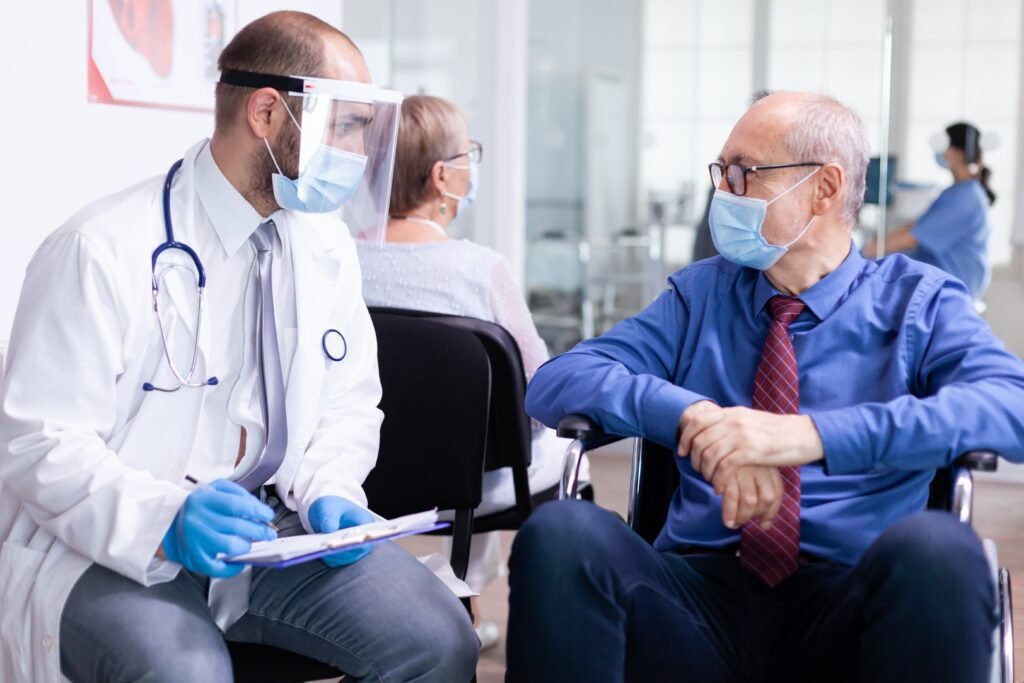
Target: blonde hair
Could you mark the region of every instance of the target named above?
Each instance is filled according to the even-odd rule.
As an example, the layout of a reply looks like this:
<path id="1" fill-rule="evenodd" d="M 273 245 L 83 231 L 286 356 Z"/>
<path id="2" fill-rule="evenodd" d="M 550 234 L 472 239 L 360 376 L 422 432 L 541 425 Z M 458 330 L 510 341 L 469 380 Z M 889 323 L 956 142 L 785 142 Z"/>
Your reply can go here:
<path id="1" fill-rule="evenodd" d="M 466 121 L 463 115 L 453 103 L 441 98 L 424 95 L 414 95 L 405 99 L 402 104 L 389 212 L 394 216 L 404 216 L 426 202 L 433 194 L 430 181 L 432 169 L 435 163 L 458 153 L 461 139 L 466 132 Z"/>

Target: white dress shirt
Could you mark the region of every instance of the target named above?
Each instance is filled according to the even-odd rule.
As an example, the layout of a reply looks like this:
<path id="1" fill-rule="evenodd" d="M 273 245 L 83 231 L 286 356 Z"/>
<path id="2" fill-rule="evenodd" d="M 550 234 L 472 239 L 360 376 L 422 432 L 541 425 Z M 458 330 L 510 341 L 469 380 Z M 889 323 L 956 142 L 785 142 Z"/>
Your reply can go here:
<path id="1" fill-rule="evenodd" d="M 256 279 L 254 246 L 250 238 L 261 223 L 273 219 L 277 228 L 273 252 L 273 287 L 275 312 L 284 376 L 286 383 L 294 351 L 297 326 L 292 263 L 285 212 L 279 210 L 266 219 L 262 218 L 251 205 L 230 183 L 218 167 L 208 144 L 197 156 L 195 166 L 195 188 L 200 201 L 196 206 L 194 247 L 203 262 L 207 274 L 206 306 L 210 337 L 207 368 L 218 378 L 218 385 L 202 389 L 209 392 L 200 415 L 190 475 L 203 484 L 219 478 L 238 478 L 259 461 L 265 441 L 258 375 L 255 362 Z M 247 432 L 244 453 L 236 468 L 242 428 Z"/>

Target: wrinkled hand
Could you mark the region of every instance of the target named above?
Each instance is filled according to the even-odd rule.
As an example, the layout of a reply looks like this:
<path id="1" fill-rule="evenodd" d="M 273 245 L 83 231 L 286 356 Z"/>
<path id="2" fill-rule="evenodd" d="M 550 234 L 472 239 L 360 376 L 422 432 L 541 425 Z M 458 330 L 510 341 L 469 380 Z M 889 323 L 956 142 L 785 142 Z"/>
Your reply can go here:
<path id="1" fill-rule="evenodd" d="M 757 519 L 763 529 L 770 528 L 781 506 L 783 498 L 783 482 L 778 468 L 772 467 L 749 466 L 737 469 L 734 477 L 726 483 L 722 497 L 722 521 L 727 528 L 734 529 L 739 528 L 752 519 Z"/>
<path id="2" fill-rule="evenodd" d="M 194 572 L 216 578 L 226 578 L 236 575 L 244 569 L 244 565 L 224 563 L 218 556 L 239 554 L 249 551 L 252 541 L 264 541 L 276 538 L 276 532 L 266 524 L 274 518 L 273 510 L 236 483 L 225 480 L 218 480 L 189 494 L 163 539 L 162 546 L 164 557 Z"/>
<path id="3" fill-rule="evenodd" d="M 714 409 L 703 409 L 688 416 L 689 410 L 682 416 L 679 452 L 682 457 L 690 456 L 693 467 L 722 495 L 739 468 L 750 466 L 777 467 L 802 465 L 824 458 L 823 446 L 812 420 L 807 415 L 780 415 L 741 407 L 721 408 L 715 405 Z"/>
<path id="4" fill-rule="evenodd" d="M 369 511 L 342 497 L 336 496 L 324 496 L 315 500 L 310 507 L 307 516 L 312 530 L 316 533 L 327 533 L 375 521 L 375 517 Z M 322 562 L 331 567 L 338 567 L 352 564 L 369 554 L 372 550 L 372 544 L 321 557 Z"/>

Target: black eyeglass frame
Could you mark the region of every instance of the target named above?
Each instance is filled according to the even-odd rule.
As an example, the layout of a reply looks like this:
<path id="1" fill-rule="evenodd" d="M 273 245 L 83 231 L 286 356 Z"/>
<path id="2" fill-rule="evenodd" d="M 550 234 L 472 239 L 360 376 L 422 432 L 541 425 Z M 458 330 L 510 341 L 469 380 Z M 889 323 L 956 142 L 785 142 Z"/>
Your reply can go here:
<path id="1" fill-rule="evenodd" d="M 745 196 L 747 188 L 746 174 L 769 170 L 814 166 L 820 167 L 826 165 L 824 162 L 798 162 L 782 164 L 772 164 L 749 166 L 744 166 L 740 164 L 724 164 L 720 162 L 712 162 L 707 166 L 713 187 L 717 188 L 724 177 L 731 192 L 737 196 Z M 730 169 L 739 169 L 737 177 L 734 179 L 730 173 Z M 742 182 L 742 187 L 739 191 L 736 186 L 737 182 Z M 718 178 L 714 177 L 718 171 Z"/>

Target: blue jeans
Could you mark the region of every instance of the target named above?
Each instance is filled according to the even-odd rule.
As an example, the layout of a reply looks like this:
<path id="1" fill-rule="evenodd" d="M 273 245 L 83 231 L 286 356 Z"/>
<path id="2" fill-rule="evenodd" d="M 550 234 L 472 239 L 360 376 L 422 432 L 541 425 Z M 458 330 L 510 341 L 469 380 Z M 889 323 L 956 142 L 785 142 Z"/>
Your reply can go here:
<path id="1" fill-rule="evenodd" d="M 613 514 L 586 503 L 568 500 L 539 507 L 517 535 L 510 561 L 510 619 L 507 645 L 509 682 L 580 681 L 809 682 L 869 681 L 879 683 L 914 681 L 970 683 L 987 680 L 996 615 L 994 590 L 981 543 L 971 529 L 945 513 L 929 512 L 912 515 L 887 529 L 853 568 L 827 562 L 809 562 L 772 590 L 743 569 L 734 555 L 713 552 L 683 555 L 657 552 Z"/>
<path id="2" fill-rule="evenodd" d="M 367 557 L 349 566 L 331 569 L 318 560 L 282 570 L 254 568 L 249 611 L 223 635 L 214 624 L 206 600 L 207 579 L 183 570 L 175 580 L 147 588 L 95 564 L 77 582 L 65 606 L 60 629 L 62 674 L 75 683 L 125 681 L 219 683 L 232 680 L 231 662 L 224 640 L 268 644 L 328 663 L 348 674 L 347 680 L 457 683 L 472 680 L 480 649 L 467 612 L 451 591 L 416 559 L 394 544 L 381 542 Z M 275 523 L 284 535 L 302 532 L 298 516 L 279 506 Z"/>

